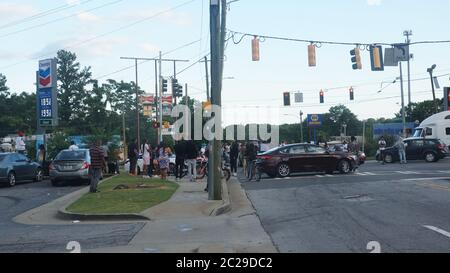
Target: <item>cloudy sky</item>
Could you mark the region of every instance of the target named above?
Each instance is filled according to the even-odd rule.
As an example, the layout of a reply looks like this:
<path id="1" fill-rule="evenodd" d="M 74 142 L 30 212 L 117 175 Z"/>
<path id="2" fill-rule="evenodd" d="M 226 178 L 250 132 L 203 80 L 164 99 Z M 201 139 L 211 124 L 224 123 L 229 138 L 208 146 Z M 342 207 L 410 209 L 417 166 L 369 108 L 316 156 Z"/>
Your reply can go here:
<path id="1" fill-rule="evenodd" d="M 95 78 L 102 80 L 109 78 L 128 81 L 134 80 L 134 69 L 125 69 L 133 63 L 119 58 L 123 56 L 156 57 L 159 51 L 172 52 L 164 57 L 188 59 L 194 62 L 209 53 L 209 0 L 203 0 L 25 0 L 1 0 L 0 7 L 0 72 L 7 76 L 9 87 L 16 92 L 22 91 L 33 92 L 34 76 L 38 60 L 55 56 L 57 50 L 62 48 L 76 52 L 82 65 L 91 66 Z M 251 37 L 244 37 L 239 45 L 230 40 L 227 46 L 223 98 L 226 108 L 225 123 L 263 122 L 270 121 L 277 123 L 297 122 L 300 109 L 306 114 L 326 112 L 330 107 L 339 104 L 345 104 L 362 119 L 373 117 L 392 117 L 400 108 L 400 83 L 390 85 L 399 75 L 399 67 L 387 67 L 384 72 L 371 72 L 368 51 L 362 51 L 363 71 L 352 71 L 349 52 L 353 46 L 325 45 L 317 49 L 317 67 L 311 68 L 307 65 L 307 44 L 266 39 L 261 45 L 261 62 L 251 62 Z M 281 0 L 277 1 L 241 0 L 231 4 L 228 17 L 228 28 L 235 31 L 263 35 L 302 39 L 360 43 L 393 43 L 404 42 L 403 30 L 413 30 L 412 41 L 441 40 L 450 40 L 448 13 L 450 2 L 442 0 L 414 1 L 400 0 L 319 0 L 313 1 Z M 449 85 L 450 61 L 450 44 L 415 45 L 411 48 L 414 58 L 411 64 L 413 101 L 432 99 L 431 87 L 426 70 L 433 64 L 437 64 L 436 75 L 447 75 L 439 78 L 441 87 Z M 180 82 L 188 83 L 190 94 L 200 100 L 206 100 L 204 64 L 198 64 L 179 75 Z M 150 62 L 139 65 L 140 85 L 150 93 L 154 90 L 154 64 Z M 282 107 L 282 93 L 303 91 L 305 102 L 288 108 Z M 173 72 L 172 64 L 164 64 L 163 71 L 164 76 L 171 76 Z M 350 103 L 348 90 L 351 85 L 355 91 L 355 101 Z M 325 92 L 325 104 L 319 104 L 319 93 L 322 88 Z M 178 71 L 191 64 L 178 64 Z M 442 90 L 437 90 L 438 97 L 442 97 Z M 236 43 L 242 37 L 235 35 Z M 382 92 L 377 91 L 387 86 Z"/>

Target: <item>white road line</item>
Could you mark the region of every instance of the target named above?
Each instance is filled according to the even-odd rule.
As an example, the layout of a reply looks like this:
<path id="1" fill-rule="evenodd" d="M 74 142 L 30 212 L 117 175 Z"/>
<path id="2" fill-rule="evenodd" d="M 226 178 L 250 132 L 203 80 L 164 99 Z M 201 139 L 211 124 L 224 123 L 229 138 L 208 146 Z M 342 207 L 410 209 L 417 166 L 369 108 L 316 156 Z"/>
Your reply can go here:
<path id="1" fill-rule="evenodd" d="M 437 171 L 440 173 L 450 174 L 450 171 Z"/>
<path id="2" fill-rule="evenodd" d="M 450 233 L 446 231 L 433 226 L 424 225 L 423 227 L 424 227 L 431 230 L 436 232 L 449 238 L 450 238 Z"/>
<path id="3" fill-rule="evenodd" d="M 334 177 L 336 176 L 332 175 L 327 174 L 327 175 L 324 176 L 326 177 Z"/>
<path id="4" fill-rule="evenodd" d="M 367 174 L 365 173 L 360 173 L 358 172 L 354 174 L 362 176 L 367 176 Z"/>
<path id="5" fill-rule="evenodd" d="M 320 175 L 316 175 L 316 177 L 320 178 L 324 178 L 326 176 Z"/>
<path id="6" fill-rule="evenodd" d="M 364 172 L 364 174 L 371 176 L 376 176 L 377 174 L 369 172 Z"/>
<path id="7" fill-rule="evenodd" d="M 433 177 L 429 178 L 419 178 L 405 179 L 400 180 L 402 181 L 426 181 L 439 180 L 443 180 L 450 179 L 450 177 Z"/>

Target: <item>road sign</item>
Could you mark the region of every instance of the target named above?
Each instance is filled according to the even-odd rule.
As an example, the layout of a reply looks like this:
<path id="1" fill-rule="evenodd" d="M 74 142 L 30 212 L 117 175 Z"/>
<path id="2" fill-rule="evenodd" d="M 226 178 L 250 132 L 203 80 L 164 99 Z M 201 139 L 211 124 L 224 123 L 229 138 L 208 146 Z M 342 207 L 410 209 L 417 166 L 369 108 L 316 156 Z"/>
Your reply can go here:
<path id="1" fill-rule="evenodd" d="M 408 61 L 410 60 L 409 45 L 407 44 L 395 44 L 394 47 L 394 60 L 396 60 L 398 62 Z"/>
<path id="2" fill-rule="evenodd" d="M 307 119 L 308 128 L 309 127 L 321 127 L 323 122 L 322 121 L 322 115 L 318 114 L 308 114 Z"/>
<path id="3" fill-rule="evenodd" d="M 304 98 L 303 93 L 299 92 L 300 93 L 296 93 L 295 96 L 295 102 L 298 103 L 302 103 L 304 102 Z"/>
<path id="4" fill-rule="evenodd" d="M 57 92 L 56 85 L 57 87 L 57 63 L 56 59 L 48 59 L 39 61 L 39 69 L 36 76 L 37 86 L 37 102 L 36 100 L 37 108 L 37 123 L 38 129 L 44 127 L 50 127 L 58 125 L 58 115 Z"/>

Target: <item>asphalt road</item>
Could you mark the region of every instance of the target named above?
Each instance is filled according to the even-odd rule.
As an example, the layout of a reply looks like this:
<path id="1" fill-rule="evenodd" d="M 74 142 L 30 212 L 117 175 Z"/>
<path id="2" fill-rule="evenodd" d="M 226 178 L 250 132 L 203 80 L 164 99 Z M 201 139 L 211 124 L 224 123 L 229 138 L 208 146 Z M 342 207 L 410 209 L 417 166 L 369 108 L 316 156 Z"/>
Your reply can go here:
<path id="1" fill-rule="evenodd" d="M 90 249 L 126 245 L 144 225 L 143 223 L 133 224 L 117 224 L 85 225 L 82 223 L 71 223 L 67 225 L 58 225 L 32 226 L 19 224 L 12 221 L 13 218 L 27 211 L 45 204 L 81 188 L 80 186 L 72 186 L 55 188 L 51 186 L 50 181 L 46 181 L 39 183 L 22 183 L 13 188 L 8 188 L 0 185 L 0 252 L 15 253 L 70 252 L 65 248 L 70 241 L 76 241 L 80 243 L 82 249 Z"/>
<path id="2" fill-rule="evenodd" d="M 244 188 L 256 209 L 265 229 L 281 253 L 335 253 L 366 253 L 374 251 L 401 253 L 430 252 L 450 253 L 450 160 L 446 159 L 436 163 L 413 162 L 406 165 L 395 164 L 391 165 L 382 165 L 375 163 L 369 163 L 361 167 L 357 173 L 349 175 L 339 175 L 311 174 L 299 175 L 285 179 L 264 179 L 260 182 L 243 182 Z"/>

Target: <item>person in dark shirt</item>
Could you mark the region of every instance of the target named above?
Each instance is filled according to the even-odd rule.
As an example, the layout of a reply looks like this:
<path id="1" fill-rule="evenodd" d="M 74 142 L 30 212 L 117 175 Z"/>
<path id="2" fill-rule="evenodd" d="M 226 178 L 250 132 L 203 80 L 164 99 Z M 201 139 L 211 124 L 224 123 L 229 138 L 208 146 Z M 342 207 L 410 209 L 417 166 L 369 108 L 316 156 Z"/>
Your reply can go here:
<path id="1" fill-rule="evenodd" d="M 234 142 L 231 146 L 230 151 L 230 159 L 231 171 L 233 175 L 233 176 L 237 176 L 237 169 L 239 153 L 239 146 L 238 142 Z"/>
<path id="2" fill-rule="evenodd" d="M 186 156 L 186 142 L 183 140 L 177 142 L 174 148 L 176 156 L 175 174 L 176 180 L 181 179 L 182 177 L 182 173 L 184 168 Z"/>
<path id="3" fill-rule="evenodd" d="M 106 164 L 102 147 L 101 146 L 101 140 L 96 140 L 94 144 L 91 146 L 90 150 L 91 164 L 89 170 L 89 174 L 91 182 L 90 188 L 90 192 L 92 193 L 96 193 L 98 192 L 97 187 L 99 182 L 102 175 L 102 171 Z"/>
<path id="4" fill-rule="evenodd" d="M 137 162 L 139 153 L 137 145 L 137 140 L 136 140 L 129 146 L 128 151 L 128 157 L 130 161 L 130 169 L 129 171 L 130 175 L 135 176 L 136 174 Z"/>
<path id="5" fill-rule="evenodd" d="M 196 181 L 197 173 L 196 168 L 198 155 L 198 151 L 197 147 L 194 142 L 195 141 L 190 140 L 186 142 L 186 159 L 188 166 L 188 175 L 191 182 L 195 182 Z"/>

